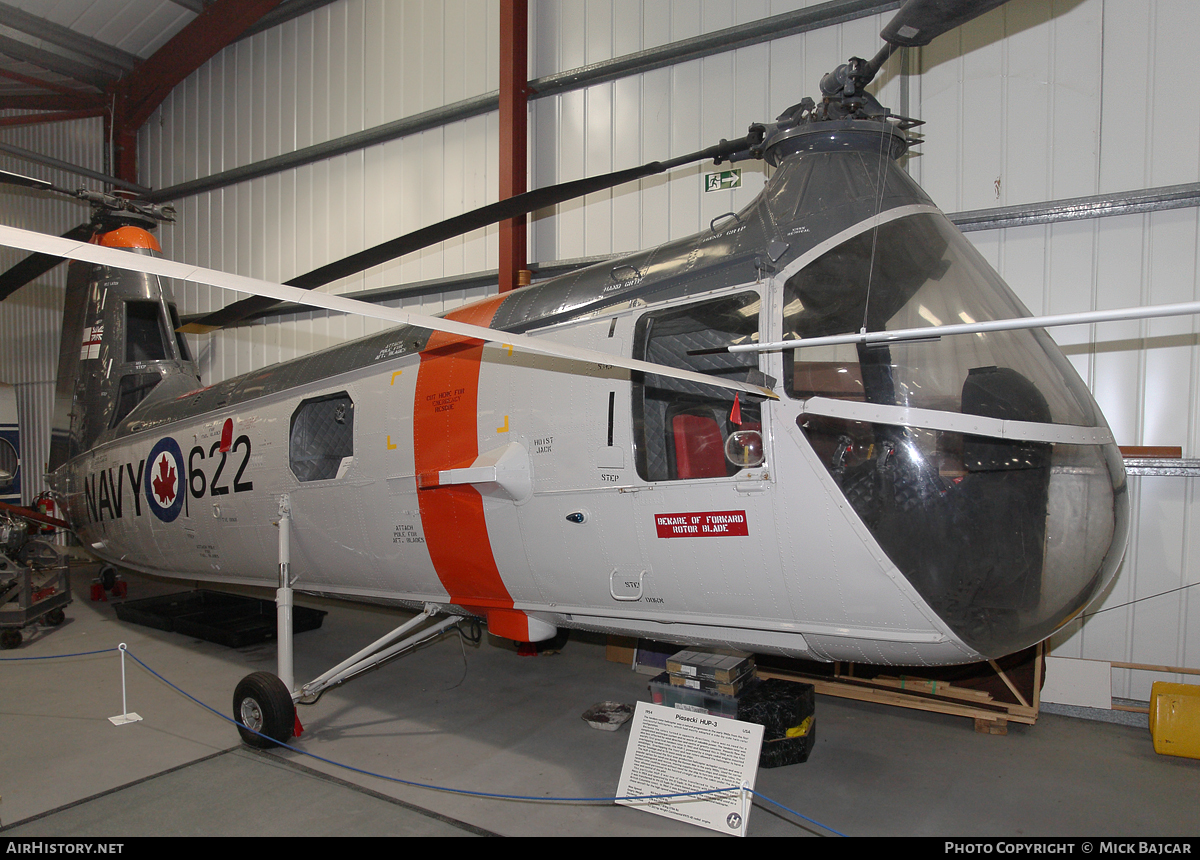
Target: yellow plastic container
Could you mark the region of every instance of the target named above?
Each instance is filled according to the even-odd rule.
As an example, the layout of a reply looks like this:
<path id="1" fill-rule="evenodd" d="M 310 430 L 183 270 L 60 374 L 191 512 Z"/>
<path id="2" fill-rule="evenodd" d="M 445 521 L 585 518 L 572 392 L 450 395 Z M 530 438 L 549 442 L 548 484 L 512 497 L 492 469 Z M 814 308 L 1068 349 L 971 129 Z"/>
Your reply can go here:
<path id="1" fill-rule="evenodd" d="M 1149 715 L 1149 725 L 1156 753 L 1194 758 L 1200 758 L 1200 686 L 1161 682 L 1155 682 L 1152 687 Z"/>

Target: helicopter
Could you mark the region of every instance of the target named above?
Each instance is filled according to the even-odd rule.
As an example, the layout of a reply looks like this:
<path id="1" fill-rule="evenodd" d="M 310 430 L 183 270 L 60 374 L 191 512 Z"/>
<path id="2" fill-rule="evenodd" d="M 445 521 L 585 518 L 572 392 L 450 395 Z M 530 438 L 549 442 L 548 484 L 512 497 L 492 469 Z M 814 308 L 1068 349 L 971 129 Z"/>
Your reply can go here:
<path id="1" fill-rule="evenodd" d="M 854 58 L 822 79 L 820 101 L 808 99 L 693 157 L 721 161 L 760 158 L 774 169 L 755 201 L 701 233 L 478 302 L 436 319 L 310 291 L 315 286 L 449 235 L 582 193 L 576 182 L 530 193 L 348 258 L 279 286 L 163 260 L 141 213 L 124 210 L 95 223 L 93 243 L 0 229 L 0 242 L 73 259 L 64 318 L 52 482 L 76 533 L 93 553 L 112 564 L 165 576 L 230 584 L 278 584 L 280 673 L 254 673 L 237 686 L 232 710 L 254 746 L 291 737 L 298 703 L 471 617 L 497 636 L 534 643 L 571 628 L 801 657 L 901 665 L 962 663 L 1001 656 L 1042 640 L 1082 611 L 1114 577 L 1128 534 L 1128 492 L 1119 450 L 1092 396 L 1063 354 L 998 276 L 896 162 L 910 148 L 912 121 L 891 114 L 866 89 L 892 51 L 925 43 L 1003 1 L 908 0 L 883 31 L 885 46 L 871 61 Z M 204 388 L 159 277 L 194 280 L 255 294 L 248 304 L 287 300 L 393 320 L 398 327 Z M 293 591 L 419 609 L 419 616 L 307 685 L 293 684 L 287 627 Z M 588 181 L 587 190 L 675 167 L 690 156 Z M 932 320 L 962 319 L 965 329 L 942 332 Z M 243 307 L 206 323 L 229 324 Z"/>

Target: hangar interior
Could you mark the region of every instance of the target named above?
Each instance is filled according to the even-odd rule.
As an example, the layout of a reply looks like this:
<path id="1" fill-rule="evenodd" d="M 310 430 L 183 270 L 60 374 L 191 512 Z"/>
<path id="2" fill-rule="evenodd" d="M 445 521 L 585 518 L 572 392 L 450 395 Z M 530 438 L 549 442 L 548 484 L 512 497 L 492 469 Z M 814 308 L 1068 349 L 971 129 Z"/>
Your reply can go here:
<path id="1" fill-rule="evenodd" d="M 93 0 L 9 0 L 0 7 L 0 168 L 72 188 L 121 177 L 175 205 L 176 222 L 157 231 L 166 258 L 278 282 L 409 231 L 495 201 L 504 182 L 538 188 L 701 150 L 814 95 L 822 76 L 852 55 L 872 55 L 897 2 L 729 0 L 528 2 L 527 151 L 513 157 L 500 102 L 507 2 L 134 0 L 116 7 Z M 891 58 L 871 89 L 894 113 L 923 121 L 904 167 L 1036 315 L 1200 300 L 1200 92 L 1180 83 L 1179 64 L 1200 25 L 1200 8 L 1188 0 L 1013 0 L 931 43 Z M 1048 716 L 1003 738 L 944 738 L 966 730 L 949 718 L 888 712 L 821 699 L 830 753 L 818 782 L 804 786 L 820 758 L 764 781 L 792 798 L 826 795 L 819 818 L 859 805 L 877 812 L 913 785 L 929 787 L 897 817 L 856 822 L 859 833 L 1196 833 L 1197 812 L 1170 799 L 1195 797 L 1196 762 L 1156 759 L 1142 730 Z M 1061 327 L 1052 334 L 1094 396 L 1121 447 L 1178 449 L 1168 469 L 1129 465 L 1131 533 L 1119 574 L 1098 602 L 1052 637 L 1049 650 L 1069 676 L 1075 660 L 1109 663 L 1113 701 L 1145 704 L 1155 681 L 1195 683 L 1200 661 L 1200 626 L 1189 611 L 1200 576 L 1196 477 L 1200 455 L 1200 321 L 1195 315 Z M 595 748 L 596 772 L 568 764 L 571 745 L 604 743 L 565 732 L 544 745 L 528 724 L 547 701 L 564 713 L 610 696 L 644 696 L 644 682 L 602 660 L 603 645 L 586 641 L 558 656 L 519 661 L 501 647 L 460 650 L 454 637 L 346 687 L 339 710 L 355 722 L 322 717 L 312 737 L 401 774 L 413 740 L 431 751 L 420 768 L 431 783 L 464 767 L 479 791 L 494 777 L 507 793 L 568 795 L 611 775 L 620 753 Z M 433 315 L 498 292 L 506 258 L 540 276 L 697 233 L 761 192 L 770 167 L 745 161 L 737 188 L 704 190 L 711 163 L 693 165 L 536 212 L 514 258 L 499 227 L 482 228 L 322 288 Z M 85 662 L 57 680 L 6 663 L 15 716 L 53 730 L 44 745 L 3 749 L 4 773 L 39 786 L 25 805 L 15 784 L 0 789 L 0 825 L 204 760 L 215 768 L 233 760 L 285 773 L 251 752 L 206 758 L 234 746 L 229 726 L 134 725 L 116 742 L 105 732 L 110 705 L 73 709 L 67 693 L 93 683 Z M 15 386 L 20 414 L 25 504 L 46 488 L 36 464 L 47 461 L 66 272 L 60 265 L 0 302 L 0 380 Z M 286 306 L 244 325 L 188 338 L 205 386 L 381 330 L 385 322 Z M 556 806 L 508 810 L 340 777 L 487 831 L 513 834 L 681 832 L 622 810 Z M 140 633 L 121 633 L 177 671 L 203 701 L 222 702 L 245 667 L 268 667 L 271 653 L 179 648 Z M 0 189 L 5 224 L 59 236 L 88 216 L 79 202 L 7 185 Z M 114 647 L 111 611 L 78 600 L 64 638 Z M 171 289 L 184 316 L 216 310 L 232 299 L 223 289 L 176 281 Z M 55 748 L 56 765 L 103 772 L 60 794 L 30 753 Z M 384 623 L 376 610 L 338 609 L 329 617 L 339 643 Z M 973 781 L 963 792 L 988 815 L 964 820 L 950 807 L 957 782 L 925 772 L 931 759 Z M 1125 773 L 1146 794 L 1116 817 L 1115 772 Z M 145 116 L 118 106 L 119 80 L 138 82 Z M 793 833 L 793 820 L 757 810 L 762 835 Z M 204 51 L 191 55 L 172 38 L 207 33 Z M 1005 744 L 1019 745 L 1022 767 L 1004 771 Z M 25 254 L 0 247 L 0 269 L 15 265 Z M 425 716 L 393 718 L 415 696 Z M 451 684 L 465 669 L 477 700 Z M 28 644 L 49 654 L 58 646 L 51 635 Z M 163 688 L 142 679 L 143 693 L 161 697 Z M 891 743 L 908 749 L 885 766 Z M 505 726 L 487 725 L 499 702 Z"/>

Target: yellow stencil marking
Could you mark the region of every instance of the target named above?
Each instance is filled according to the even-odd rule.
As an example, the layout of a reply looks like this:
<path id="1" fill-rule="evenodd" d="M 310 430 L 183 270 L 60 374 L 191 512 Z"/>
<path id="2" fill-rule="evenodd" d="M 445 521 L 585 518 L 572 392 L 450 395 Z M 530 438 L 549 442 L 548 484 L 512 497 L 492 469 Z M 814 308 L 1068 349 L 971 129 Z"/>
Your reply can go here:
<path id="1" fill-rule="evenodd" d="M 397 446 L 391 442 L 389 434 L 386 438 L 386 445 L 388 450 L 395 450 Z"/>
<path id="2" fill-rule="evenodd" d="M 392 375 L 390 385 L 393 385 L 396 377 L 402 374 L 403 370 L 396 370 Z"/>
<path id="3" fill-rule="evenodd" d="M 509 416 L 506 414 L 504 423 L 502 427 L 498 427 L 496 430 L 497 433 L 509 432 Z"/>
<path id="4" fill-rule="evenodd" d="M 507 350 L 509 356 L 511 357 L 513 350 L 513 346 L 510 344 L 502 344 L 501 346 Z"/>

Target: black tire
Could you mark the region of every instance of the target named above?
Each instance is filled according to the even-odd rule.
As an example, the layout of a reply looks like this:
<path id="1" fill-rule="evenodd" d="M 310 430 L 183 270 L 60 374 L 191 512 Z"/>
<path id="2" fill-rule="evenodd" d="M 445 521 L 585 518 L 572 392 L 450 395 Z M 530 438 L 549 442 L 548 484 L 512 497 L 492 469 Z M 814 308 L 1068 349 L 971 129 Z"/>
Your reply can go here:
<path id="1" fill-rule="evenodd" d="M 295 723 L 295 707 L 290 692 L 276 675 L 265 672 L 255 672 L 243 678 L 235 689 L 233 700 L 233 713 L 241 738 L 247 745 L 260 749 L 272 748 L 277 743 L 284 743 L 292 737 Z"/>
<path id="2" fill-rule="evenodd" d="M 61 608 L 56 608 L 46 613 L 42 620 L 47 626 L 58 626 L 64 623 L 66 618 L 65 611 Z"/>
<path id="3" fill-rule="evenodd" d="M 100 571 L 99 576 L 100 582 L 105 592 L 111 592 L 117 581 L 117 572 L 115 568 L 111 566 L 104 566 Z"/>
<path id="4" fill-rule="evenodd" d="M 4 649 L 14 649 L 20 646 L 23 638 L 20 630 L 13 628 L 8 628 L 0 632 L 0 646 Z"/>

